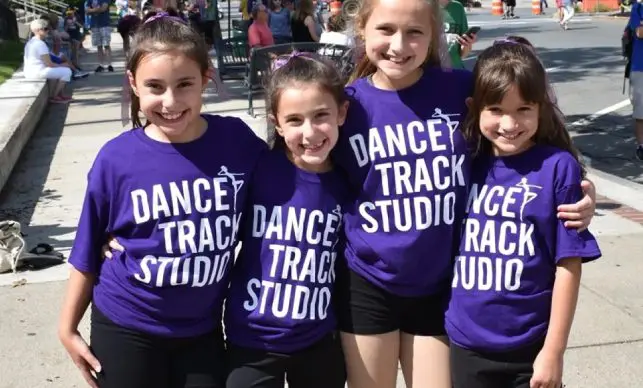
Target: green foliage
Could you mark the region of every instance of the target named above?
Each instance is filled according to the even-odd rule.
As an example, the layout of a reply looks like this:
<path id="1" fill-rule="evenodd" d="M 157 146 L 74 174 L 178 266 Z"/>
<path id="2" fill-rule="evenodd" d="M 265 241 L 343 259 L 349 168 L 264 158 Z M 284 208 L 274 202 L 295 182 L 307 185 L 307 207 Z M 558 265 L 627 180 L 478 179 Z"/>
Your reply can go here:
<path id="1" fill-rule="evenodd" d="M 3 54 L 0 58 L 0 84 L 12 76 L 13 72 L 19 67 L 23 59 L 23 54 L 24 44 L 19 41 L 0 41 L 0 52 Z"/>

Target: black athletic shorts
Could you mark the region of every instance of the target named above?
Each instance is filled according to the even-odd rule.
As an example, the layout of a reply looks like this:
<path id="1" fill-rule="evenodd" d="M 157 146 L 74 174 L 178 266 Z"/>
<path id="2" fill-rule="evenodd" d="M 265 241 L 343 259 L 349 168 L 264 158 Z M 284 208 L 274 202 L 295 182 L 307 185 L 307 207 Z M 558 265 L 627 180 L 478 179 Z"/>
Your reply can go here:
<path id="1" fill-rule="evenodd" d="M 296 352 L 288 354 L 276 353 L 258 349 L 252 349 L 228 344 L 227 352 L 229 372 L 227 379 L 226 388 L 282 388 L 287 380 L 289 388 L 344 388 L 346 381 L 346 372 L 343 353 L 339 336 L 337 332 L 332 332 L 311 346 Z"/>
<path id="2" fill-rule="evenodd" d="M 337 278 L 334 294 L 334 302 L 340 330 L 347 333 L 366 335 L 382 334 L 398 330 L 408 334 L 424 336 L 442 336 L 446 335 L 444 318 L 450 292 L 449 284 L 445 284 L 444 291 L 438 294 L 418 297 L 404 297 L 395 295 L 380 288 L 347 267 L 344 261 L 337 264 Z"/>
<path id="3" fill-rule="evenodd" d="M 544 338 L 531 345 L 518 349 L 502 352 L 478 352 L 462 348 L 452 343 L 450 349 L 450 359 L 453 388 L 529 388 L 533 372 L 533 364 L 544 343 Z"/>
<path id="4" fill-rule="evenodd" d="M 225 347 L 221 328 L 206 334 L 188 338 L 166 338 L 143 333 L 119 326 L 108 318 L 94 306 L 91 313 L 91 350 L 101 364 L 102 370 L 97 376 L 98 384 L 101 388 L 223 388 L 225 384 Z"/>

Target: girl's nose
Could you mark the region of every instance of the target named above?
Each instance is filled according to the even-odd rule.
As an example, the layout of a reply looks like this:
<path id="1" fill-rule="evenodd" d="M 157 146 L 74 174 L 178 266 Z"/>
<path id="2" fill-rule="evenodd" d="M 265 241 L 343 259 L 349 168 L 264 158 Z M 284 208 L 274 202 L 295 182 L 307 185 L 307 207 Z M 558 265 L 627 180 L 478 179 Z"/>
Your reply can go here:
<path id="1" fill-rule="evenodd" d="M 500 128 L 507 131 L 515 130 L 517 128 L 518 124 L 517 120 L 516 120 L 510 115 L 503 115 L 500 121 Z"/>
<path id="2" fill-rule="evenodd" d="M 390 47 L 390 50 L 396 53 L 399 53 L 403 51 L 404 41 L 404 37 L 402 32 L 399 31 L 392 36 L 391 35 L 391 39 L 389 47 Z"/>

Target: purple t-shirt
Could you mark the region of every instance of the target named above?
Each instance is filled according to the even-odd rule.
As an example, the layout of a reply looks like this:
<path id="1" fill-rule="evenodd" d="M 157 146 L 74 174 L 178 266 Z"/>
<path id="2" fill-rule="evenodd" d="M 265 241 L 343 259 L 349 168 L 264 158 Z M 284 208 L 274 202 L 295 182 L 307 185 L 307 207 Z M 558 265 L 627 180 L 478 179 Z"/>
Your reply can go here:
<path id="1" fill-rule="evenodd" d="M 550 314 L 552 293 L 557 263 L 564 258 L 581 257 L 585 262 L 601 256 L 596 240 L 590 232 L 567 228 L 556 216 L 557 205 L 577 202 L 582 197 L 580 165 L 568 152 L 547 146 L 535 146 L 521 154 L 502 158 L 482 157 L 475 161 L 472 176 L 472 185 L 466 207 L 467 215 L 463 225 L 459 252 L 455 259 L 455 270 L 452 283 L 452 295 L 446 318 L 446 328 L 451 341 L 458 346 L 479 351 L 505 351 L 528 346 L 542 339 L 547 331 Z"/>
<path id="2" fill-rule="evenodd" d="M 220 324 L 222 305 L 228 283 L 249 183 L 259 157 L 267 146 L 240 119 L 220 116 L 204 116 L 210 124 L 203 136 L 193 142 L 178 144 L 163 143 L 150 139 L 141 128 L 128 131 L 108 142 L 100 151 L 88 175 L 88 185 L 77 232 L 69 261 L 79 271 L 98 274 L 93 292 L 93 304 L 117 325 L 156 335 L 170 337 L 184 337 L 204 334 Z M 100 249 L 109 234 L 114 235 L 125 248 L 125 252 L 115 252 L 112 260 L 102 260 Z"/>
<path id="3" fill-rule="evenodd" d="M 242 234 L 242 247 L 232 272 L 231 285 L 224 316 L 227 338 L 234 345 L 285 353 L 293 352 L 310 346 L 334 329 L 336 324 L 331 299 L 335 277 L 336 250 L 342 219 L 342 209 L 347 200 L 348 192 L 344 178 L 335 171 L 318 174 L 304 171 L 294 166 L 287 158 L 283 150 L 276 149 L 261 158 L 250 190 Z"/>
<path id="4" fill-rule="evenodd" d="M 460 130 L 467 112 L 465 101 L 472 89 L 471 73 L 466 71 L 429 68 L 417 83 L 405 90 L 389 91 L 376 88 L 366 79 L 359 79 L 346 90 L 351 98 L 348 118 L 340 131 L 340 140 L 333 155 L 338 166 L 345 170 L 357 198 L 347 209 L 345 216 L 345 230 L 347 242 L 345 254 L 349 267 L 376 285 L 394 294 L 402 296 L 419 296 L 432 294 L 447 287 L 451 274 L 451 264 L 469 179 L 470 164 L 464 139 Z"/>

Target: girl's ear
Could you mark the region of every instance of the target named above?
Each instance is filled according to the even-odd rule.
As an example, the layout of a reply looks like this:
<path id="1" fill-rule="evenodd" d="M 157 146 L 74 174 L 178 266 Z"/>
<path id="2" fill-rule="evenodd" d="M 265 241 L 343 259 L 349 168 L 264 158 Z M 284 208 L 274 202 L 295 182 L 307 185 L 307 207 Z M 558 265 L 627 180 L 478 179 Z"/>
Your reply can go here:
<path id="1" fill-rule="evenodd" d="M 346 119 L 349 106 L 349 101 L 345 101 L 339 106 L 338 115 L 338 125 L 341 126 L 344 124 Z"/>
<path id="2" fill-rule="evenodd" d="M 276 118 L 273 114 L 269 114 L 268 117 L 268 119 L 272 124 L 275 128 L 275 130 L 279 135 L 283 137 L 283 131 L 278 124 L 278 122 Z"/>
<path id="3" fill-rule="evenodd" d="M 471 97 L 469 97 L 465 99 L 465 103 L 468 109 L 471 110 L 473 102 L 473 98 Z"/>
<path id="4" fill-rule="evenodd" d="M 134 76 L 130 70 L 127 70 L 127 76 L 129 84 L 131 89 L 137 97 L 139 96 L 138 91 L 136 87 Z"/>
<path id="5" fill-rule="evenodd" d="M 206 75 L 202 77 L 202 93 L 204 93 L 208 86 L 209 82 L 215 82 L 207 75 Z"/>

